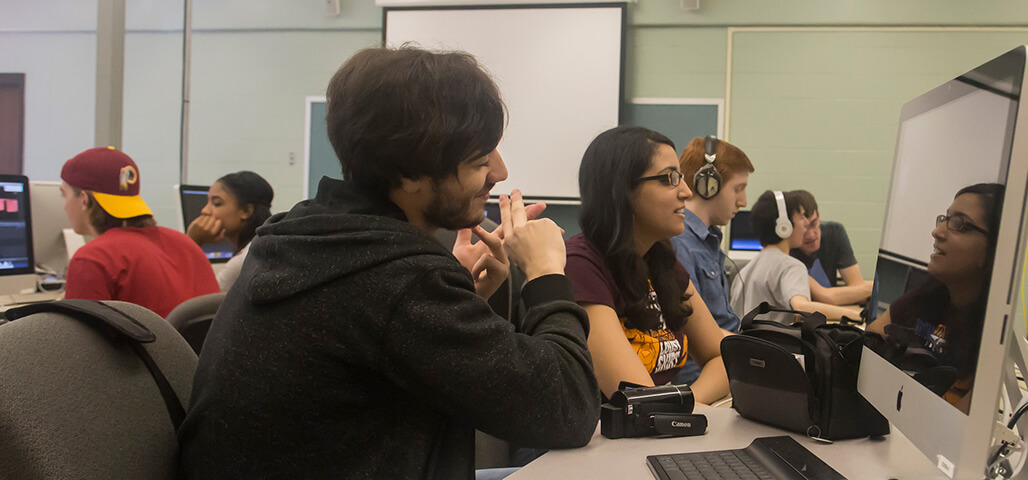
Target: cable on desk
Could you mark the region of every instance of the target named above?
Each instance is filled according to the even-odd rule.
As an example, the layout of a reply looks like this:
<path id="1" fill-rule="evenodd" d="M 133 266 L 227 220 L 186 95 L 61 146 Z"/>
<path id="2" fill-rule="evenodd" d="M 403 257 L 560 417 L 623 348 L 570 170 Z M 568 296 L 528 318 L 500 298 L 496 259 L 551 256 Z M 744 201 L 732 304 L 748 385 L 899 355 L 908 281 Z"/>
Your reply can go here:
<path id="1" fill-rule="evenodd" d="M 717 408 L 721 407 L 726 404 L 731 402 L 733 400 L 731 396 L 728 397 L 711 405 L 711 407 Z"/>

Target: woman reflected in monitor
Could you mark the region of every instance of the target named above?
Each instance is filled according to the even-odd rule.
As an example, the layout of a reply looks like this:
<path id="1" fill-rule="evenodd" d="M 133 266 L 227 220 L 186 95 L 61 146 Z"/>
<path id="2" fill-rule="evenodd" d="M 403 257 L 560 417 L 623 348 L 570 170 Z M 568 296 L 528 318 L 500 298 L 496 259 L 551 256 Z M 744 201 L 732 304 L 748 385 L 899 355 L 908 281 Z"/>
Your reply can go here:
<path id="1" fill-rule="evenodd" d="M 946 213 L 936 218 L 936 226 L 931 233 L 935 244 L 927 266 L 929 278 L 925 283 L 903 294 L 873 323 L 868 326 L 869 331 L 893 337 L 907 336 L 933 353 L 941 365 L 952 367 L 956 372 L 956 380 L 941 396 L 963 412 L 968 413 L 992 268 L 1004 190 L 1004 185 L 992 183 L 970 185 L 958 191 Z"/>
<path id="2" fill-rule="evenodd" d="M 601 133 L 586 150 L 579 171 L 582 233 L 567 240 L 566 274 L 572 284 L 576 300 L 587 312 L 590 326 L 588 344 L 601 390 L 607 397 L 617 390 L 621 381 L 644 385 L 664 384 L 672 381 L 690 356 L 702 367 L 701 374 L 691 386 L 697 402 L 710 403 L 728 394 L 728 381 L 720 354 L 720 344 L 723 334 L 674 254 L 669 240 L 684 231 L 685 200 L 691 196 L 690 181 L 682 177 L 673 143 L 663 135 L 645 128 L 621 126 Z"/>

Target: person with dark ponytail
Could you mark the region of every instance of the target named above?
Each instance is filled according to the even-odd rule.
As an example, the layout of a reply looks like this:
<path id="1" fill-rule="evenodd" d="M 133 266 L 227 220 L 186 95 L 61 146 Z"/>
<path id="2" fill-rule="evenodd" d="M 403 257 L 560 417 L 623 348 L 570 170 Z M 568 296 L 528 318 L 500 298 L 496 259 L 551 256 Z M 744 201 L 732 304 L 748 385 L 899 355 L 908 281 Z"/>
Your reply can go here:
<path id="1" fill-rule="evenodd" d="M 219 242 L 226 239 L 232 243 L 235 253 L 223 269 L 216 275 L 221 291 L 227 291 L 238 278 L 251 241 L 256 234 L 256 229 L 264 223 L 271 215 L 271 204 L 274 194 L 271 185 L 259 175 L 250 171 L 241 171 L 223 176 L 212 185 L 208 193 L 208 201 L 197 218 L 187 227 L 187 235 L 200 245 Z"/>
<path id="2" fill-rule="evenodd" d="M 576 301 L 586 309 L 590 325 L 588 344 L 601 390 L 608 397 L 617 390 L 621 381 L 644 385 L 658 385 L 671 382 L 690 355 L 701 367 L 701 375 L 691 386 L 698 403 L 710 403 L 728 394 L 728 381 L 720 355 L 720 342 L 724 335 L 695 289 L 686 271 L 676 258 L 669 239 L 684 232 L 685 200 L 692 196 L 688 181 L 682 178 L 674 145 L 667 137 L 645 128 L 622 126 L 604 132 L 594 139 L 584 154 L 579 173 L 582 233 L 567 240 L 566 275 L 571 281 Z"/>

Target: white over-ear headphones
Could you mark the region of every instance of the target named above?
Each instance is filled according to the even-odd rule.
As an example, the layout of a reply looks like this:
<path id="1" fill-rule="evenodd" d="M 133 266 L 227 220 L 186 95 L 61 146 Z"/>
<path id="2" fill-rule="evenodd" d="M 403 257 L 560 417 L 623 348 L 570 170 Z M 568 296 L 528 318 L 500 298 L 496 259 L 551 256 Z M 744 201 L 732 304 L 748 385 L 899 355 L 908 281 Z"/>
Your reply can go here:
<path id="1" fill-rule="evenodd" d="M 775 225 L 775 232 L 781 239 L 785 239 L 791 236 L 793 229 L 792 223 L 787 213 L 786 204 L 783 192 L 779 191 L 774 191 L 773 193 L 777 204 L 778 214 Z"/>

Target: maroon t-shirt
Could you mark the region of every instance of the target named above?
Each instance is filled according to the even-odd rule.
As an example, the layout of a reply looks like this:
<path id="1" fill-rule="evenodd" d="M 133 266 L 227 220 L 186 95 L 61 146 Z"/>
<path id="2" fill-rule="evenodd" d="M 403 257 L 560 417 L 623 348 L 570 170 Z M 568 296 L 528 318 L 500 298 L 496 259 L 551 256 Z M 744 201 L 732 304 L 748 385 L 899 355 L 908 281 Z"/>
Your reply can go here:
<path id="1" fill-rule="evenodd" d="M 683 330 L 673 331 L 666 327 L 661 315 L 661 328 L 647 331 L 625 327 L 624 300 L 602 255 L 581 233 L 566 240 L 567 261 L 564 273 L 571 282 L 575 299 L 580 305 L 593 304 L 604 305 L 613 309 L 617 315 L 627 338 L 656 385 L 669 383 L 686 362 L 688 342 Z M 689 274 L 679 262 L 675 261 L 674 268 L 675 277 L 684 292 L 689 286 Z M 648 308 L 660 313 L 659 300 L 650 285 Z"/>
<path id="2" fill-rule="evenodd" d="M 962 351 L 954 352 L 950 349 L 961 348 L 953 344 L 949 330 L 949 325 L 957 320 L 952 308 L 940 309 L 940 315 L 933 317 L 914 295 L 908 292 L 889 305 L 890 323 L 912 329 L 914 334 L 924 346 L 937 355 L 957 360 L 953 366 L 958 370 L 958 379 L 942 397 L 951 404 L 957 405 L 963 397 L 969 393 L 974 383 L 973 359 L 968 358 L 966 341 Z"/>

